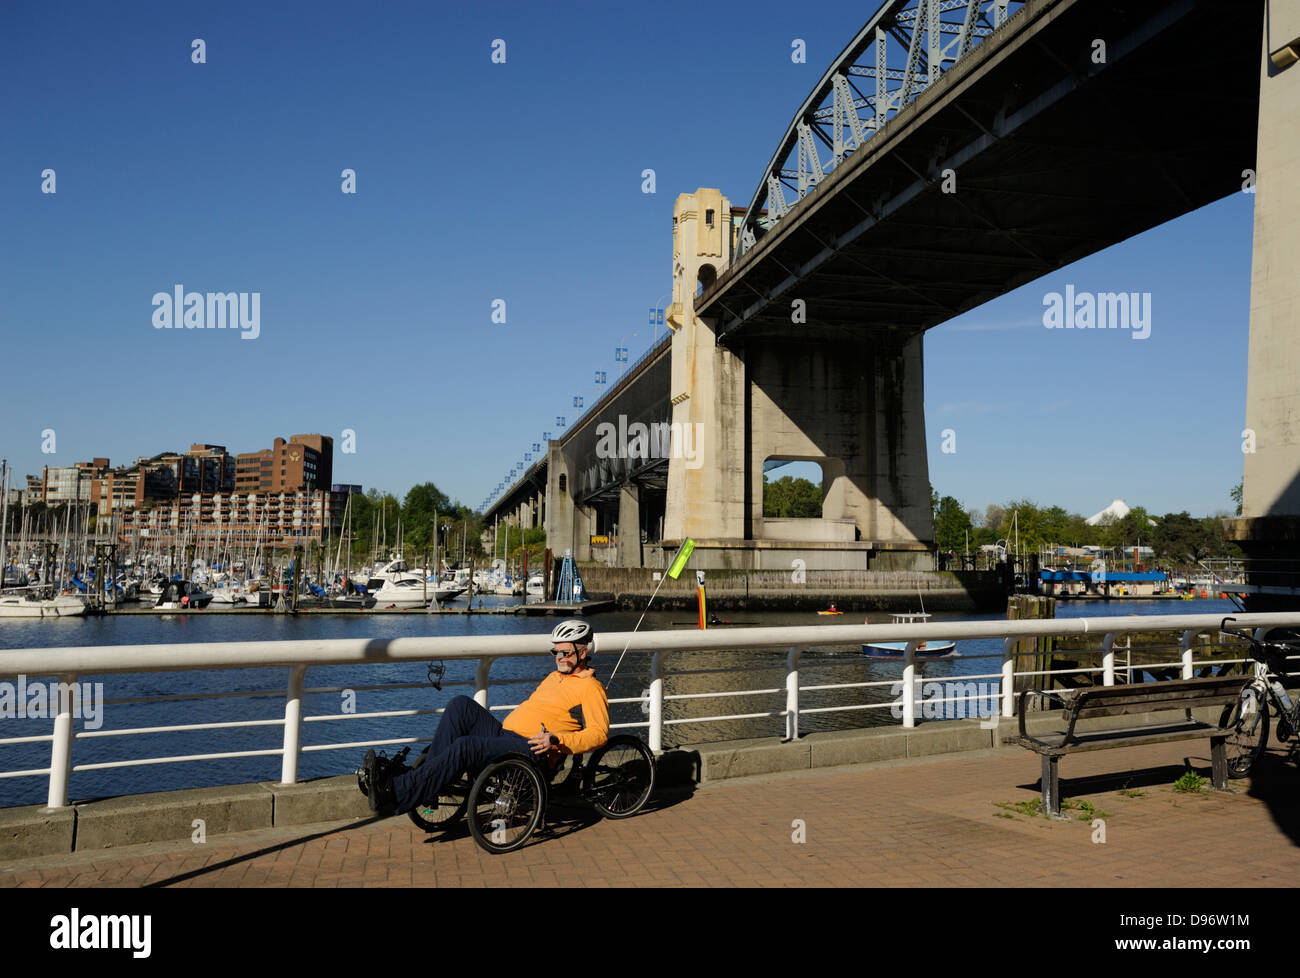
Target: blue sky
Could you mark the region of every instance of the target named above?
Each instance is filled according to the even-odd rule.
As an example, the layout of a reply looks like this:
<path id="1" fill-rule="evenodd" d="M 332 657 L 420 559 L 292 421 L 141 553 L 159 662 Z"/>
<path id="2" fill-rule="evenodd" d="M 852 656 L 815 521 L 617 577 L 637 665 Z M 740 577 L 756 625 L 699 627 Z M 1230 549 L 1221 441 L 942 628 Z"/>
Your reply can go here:
<path id="1" fill-rule="evenodd" d="M 744 205 L 791 117 L 826 67 L 868 16 L 870 4 L 823 4 L 792 28 L 787 5 L 441 4 L 90 3 L 57 5 L 8 1 L 0 11 L 0 331 L 5 360 L 0 449 L 21 474 L 102 455 L 117 463 L 202 441 L 251 452 L 293 432 L 356 433 L 356 454 L 335 454 L 335 479 L 401 493 L 425 479 L 476 506 L 559 414 L 572 419 L 575 393 L 592 401 L 594 369 L 617 376 L 614 348 L 624 342 L 635 357 L 650 341 L 647 311 L 671 286 L 671 211 L 676 194 L 712 185 Z M 926 334 L 924 381 L 932 484 L 973 507 L 1025 497 L 1090 514 L 1117 497 L 1157 512 L 1224 510 L 1241 475 L 1253 197 L 1241 193 L 1053 274 Z M 1044 330 L 1042 296 L 1069 283 L 1081 290 L 1151 292 L 1152 335 L 1138 342 L 1127 332 Z M 180 283 L 188 290 L 261 292 L 261 335 L 253 342 L 227 331 L 154 330 L 152 296 Z M 807 41 L 808 64 L 790 62 L 792 38 Z M 356 170 L 358 194 L 340 192 L 342 169 Z M 56 170 L 57 194 L 40 193 L 43 169 Z M 641 171 L 656 170 L 657 194 L 641 193 Z M 491 302 L 506 299 L 507 323 L 491 323 Z M 41 454 L 42 430 L 55 429 L 57 453 Z M 191 63 L 192 39 L 206 41 L 206 64 Z M 506 64 L 491 63 L 491 43 L 506 41 Z M 941 452 L 943 429 L 956 432 L 956 453 Z"/>

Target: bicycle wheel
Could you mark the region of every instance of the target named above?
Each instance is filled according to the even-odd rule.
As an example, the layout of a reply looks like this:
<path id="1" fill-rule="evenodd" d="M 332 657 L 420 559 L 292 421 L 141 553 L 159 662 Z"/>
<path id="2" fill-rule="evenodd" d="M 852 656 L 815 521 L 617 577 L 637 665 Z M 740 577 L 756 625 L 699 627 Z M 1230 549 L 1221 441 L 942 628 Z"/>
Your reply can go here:
<path id="1" fill-rule="evenodd" d="M 1247 776 L 1267 745 L 1269 728 L 1268 700 L 1244 695 L 1235 702 L 1225 707 L 1220 720 L 1220 727 L 1232 730 L 1225 743 L 1229 778 L 1235 779 Z"/>
<path id="2" fill-rule="evenodd" d="M 613 819 L 630 817 L 640 811 L 652 794 L 655 778 L 655 763 L 652 751 L 637 738 L 625 735 L 613 738 L 594 755 L 584 774 L 584 792 L 601 815 Z"/>
<path id="3" fill-rule="evenodd" d="M 523 846 L 541 823 L 545 808 L 546 788 L 536 765 L 523 755 L 510 755 L 487 766 L 476 778 L 468 796 L 468 814 L 470 831 L 477 844 L 487 852 L 497 854 L 509 852 Z"/>
<path id="4" fill-rule="evenodd" d="M 466 809 L 470 783 L 467 776 L 462 775 L 446 788 L 434 799 L 423 803 L 407 814 L 410 819 L 419 829 L 430 833 L 448 828 L 455 823 L 463 816 Z M 427 746 L 412 764 L 412 769 L 418 768 L 426 760 L 429 748 Z"/>

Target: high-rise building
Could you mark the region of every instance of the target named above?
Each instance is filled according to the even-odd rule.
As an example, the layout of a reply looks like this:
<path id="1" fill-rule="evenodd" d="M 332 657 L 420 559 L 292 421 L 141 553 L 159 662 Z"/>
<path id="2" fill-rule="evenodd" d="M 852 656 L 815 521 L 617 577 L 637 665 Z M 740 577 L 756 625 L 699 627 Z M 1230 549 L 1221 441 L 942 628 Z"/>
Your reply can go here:
<path id="1" fill-rule="evenodd" d="M 328 490 L 332 482 L 332 437 L 317 434 L 295 434 L 287 442 L 282 438 L 276 438 L 272 448 L 237 455 L 234 489 L 238 492 L 288 492 Z"/>

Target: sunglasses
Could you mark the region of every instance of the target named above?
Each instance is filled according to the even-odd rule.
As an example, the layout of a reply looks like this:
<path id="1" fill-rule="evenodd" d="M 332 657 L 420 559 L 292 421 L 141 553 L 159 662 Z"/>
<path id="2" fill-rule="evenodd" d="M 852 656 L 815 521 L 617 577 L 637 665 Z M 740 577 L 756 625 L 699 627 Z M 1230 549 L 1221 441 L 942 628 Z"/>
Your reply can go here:
<path id="1" fill-rule="evenodd" d="M 567 651 L 553 650 L 553 655 L 559 657 L 565 657 L 571 655 L 577 656 L 579 653 L 577 649 Z"/>

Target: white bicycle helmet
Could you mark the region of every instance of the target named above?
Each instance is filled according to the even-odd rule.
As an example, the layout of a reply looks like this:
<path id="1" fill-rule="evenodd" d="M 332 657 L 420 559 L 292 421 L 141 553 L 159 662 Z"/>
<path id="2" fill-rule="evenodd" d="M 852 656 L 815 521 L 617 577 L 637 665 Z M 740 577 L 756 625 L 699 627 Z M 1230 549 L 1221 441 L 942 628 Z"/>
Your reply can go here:
<path id="1" fill-rule="evenodd" d="M 585 621 L 577 619 L 569 619 L 558 624 L 553 630 L 550 637 L 553 644 L 567 642 L 584 646 L 589 645 L 594 632 L 590 625 Z"/>

